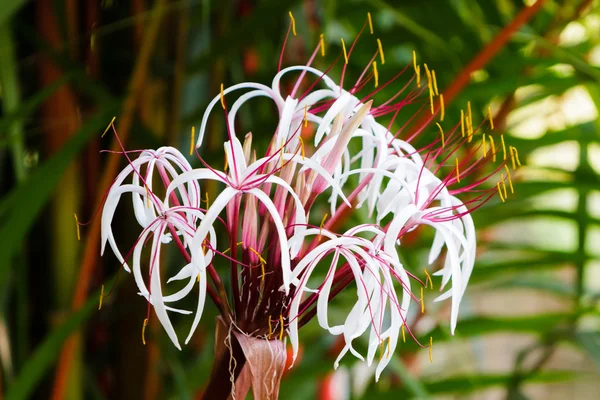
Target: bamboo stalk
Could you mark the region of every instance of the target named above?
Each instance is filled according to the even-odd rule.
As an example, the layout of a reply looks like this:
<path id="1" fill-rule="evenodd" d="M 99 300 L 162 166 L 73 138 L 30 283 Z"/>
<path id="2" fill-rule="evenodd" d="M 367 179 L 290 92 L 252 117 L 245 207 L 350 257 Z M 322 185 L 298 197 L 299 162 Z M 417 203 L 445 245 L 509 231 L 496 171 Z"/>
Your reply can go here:
<path id="1" fill-rule="evenodd" d="M 127 141 L 134 118 L 134 112 L 136 108 L 139 95 L 142 90 L 148 74 L 148 65 L 158 34 L 166 0 L 157 0 L 155 7 L 152 11 L 151 16 L 129 86 L 129 91 L 123 106 L 123 112 L 117 123 L 117 129 L 122 142 Z M 72 304 L 73 311 L 79 309 L 85 302 L 92 275 L 97 263 L 100 240 L 100 219 L 96 218 L 92 222 L 88 232 L 79 274 L 75 288 Z M 57 367 L 51 399 L 56 400 L 63 400 L 65 393 L 66 381 L 71 369 L 72 359 L 76 344 L 73 334 L 66 341 L 61 352 Z M 99 186 L 97 205 L 101 203 L 103 194 L 109 187 L 117 172 L 121 158 L 113 153 L 109 158 Z M 110 149 L 114 151 L 121 151 L 115 139 Z"/>

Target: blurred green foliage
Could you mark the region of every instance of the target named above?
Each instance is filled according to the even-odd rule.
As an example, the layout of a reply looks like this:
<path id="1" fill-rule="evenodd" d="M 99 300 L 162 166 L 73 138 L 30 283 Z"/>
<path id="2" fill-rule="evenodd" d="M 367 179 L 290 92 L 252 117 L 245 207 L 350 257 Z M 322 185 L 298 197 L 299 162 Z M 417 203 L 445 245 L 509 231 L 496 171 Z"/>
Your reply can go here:
<path id="1" fill-rule="evenodd" d="M 139 339 L 146 306 L 125 275 L 100 312 L 94 312 L 102 283 L 109 291 L 119 266 L 114 258 L 99 259 L 87 279 L 78 278 L 87 232 L 85 225 L 78 242 L 72 215 L 75 211 L 82 222 L 90 220 L 106 188 L 99 185 L 109 156 L 99 150 L 111 148 L 112 135 L 100 136 L 114 114 L 119 119 L 150 20 L 160 18 L 160 37 L 152 43 L 152 54 L 141 93 L 136 97 L 134 122 L 125 148 L 133 149 L 172 145 L 185 150 L 189 145 L 189 127 L 198 125 L 204 109 L 219 87 L 247 80 L 268 83 L 275 73 L 291 9 L 296 17 L 298 37 L 290 37 L 283 64 L 304 63 L 323 31 L 329 54 L 315 63 L 325 69 L 341 52 L 340 37 L 352 41 L 370 13 L 387 58 L 380 79 L 389 78 L 410 63 L 413 50 L 436 71 L 439 88 L 449 87 L 460 73 L 525 6 L 523 0 L 411 0 L 249 1 L 176 0 L 155 11 L 153 1 L 40 1 L 5 0 L 0 3 L 0 194 L 0 399 L 48 398 L 60 377 L 68 376 L 67 398 L 195 398 L 208 378 L 211 365 L 215 309 L 205 313 L 202 334 L 184 352 L 176 352 L 157 326 L 149 326 L 149 345 L 144 348 Z M 575 352 L 600 368 L 599 297 L 600 139 L 600 2 L 581 0 L 548 0 L 486 66 L 471 73 L 471 81 L 447 109 L 446 116 L 455 120 L 468 100 L 482 119 L 491 104 L 499 134 L 505 132 L 526 166 L 519 172 L 516 194 L 504 205 L 496 198 L 475 214 L 480 234 L 480 256 L 473 274 L 457 336 L 450 337 L 444 317 L 422 319 L 413 329 L 424 344 L 432 335 L 436 344 L 433 367 L 426 367 L 427 351 L 410 341 L 400 347 L 396 358 L 378 385 L 368 380 L 364 398 L 435 398 L 443 396 L 482 398 L 489 388 L 500 388 L 501 396 L 508 399 L 536 398 L 529 384 L 552 385 L 567 381 L 597 380 L 597 368 L 579 370 L 558 356 L 562 351 Z M 332 340 L 311 323 L 300 336 L 308 345 L 299 364 L 283 378 L 282 399 L 316 399 L 333 364 Z M 266 142 L 273 130 L 272 109 L 259 101 L 240 118 L 252 129 L 259 144 Z M 356 77 L 376 50 L 375 40 L 366 33 L 351 58 L 348 75 Z M 426 238 L 418 238 L 404 257 L 407 265 L 420 272 L 426 261 Z M 217 117 L 204 152 L 207 160 L 217 162 L 224 130 Z M 79 331 L 69 371 L 56 370 L 66 337 Z M 512 361 L 510 369 L 502 369 L 494 360 L 494 341 L 499 335 L 514 343 L 502 353 Z M 82 285 L 88 300 L 78 311 L 71 308 L 76 285 Z M 510 298 L 515 295 L 524 302 L 538 302 L 542 305 L 526 315 Z M 487 298 L 507 302 L 503 313 L 496 313 L 501 304 L 486 309 Z M 124 240 L 133 239 L 125 221 L 118 228 Z M 375 100 L 389 98 L 399 87 L 383 90 Z M 592 392 L 579 391 L 576 398 L 596 398 Z M 571 111 L 588 107 L 587 113 L 570 118 Z M 436 133 L 434 127 L 419 140 L 427 141 Z M 444 306 L 431 306 L 435 313 L 443 316 Z M 343 367 L 352 367 L 353 361 L 346 358 Z M 546 310 L 545 303 L 560 305 Z"/>

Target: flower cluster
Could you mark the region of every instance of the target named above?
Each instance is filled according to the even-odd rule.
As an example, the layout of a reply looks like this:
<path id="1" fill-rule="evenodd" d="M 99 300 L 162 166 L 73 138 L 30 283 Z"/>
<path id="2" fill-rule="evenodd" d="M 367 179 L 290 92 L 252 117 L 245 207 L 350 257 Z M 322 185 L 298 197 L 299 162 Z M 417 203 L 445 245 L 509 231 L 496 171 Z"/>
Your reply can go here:
<path id="1" fill-rule="evenodd" d="M 141 295 L 149 302 L 174 345 L 180 347 L 169 313 L 195 314 L 185 343 L 190 340 L 201 318 L 208 293 L 228 322 L 249 335 L 274 339 L 288 336 L 297 357 L 299 328 L 314 316 L 322 328 L 343 338 L 345 344 L 335 364 L 348 352 L 365 359 L 353 346 L 354 339 L 365 336 L 368 342 L 366 361 L 372 363 L 381 346 L 376 373 L 377 378 L 390 360 L 406 324 L 411 303 L 422 305 L 424 298 L 414 295 L 411 287 L 424 285 L 400 260 L 403 236 L 423 224 L 436 230 L 428 260 L 431 265 L 440 257 L 441 288 L 450 287 L 435 300 L 451 299 L 450 326 L 454 333 L 461 301 L 474 266 L 476 247 L 475 231 L 470 212 L 498 193 L 504 202 L 508 181 L 512 187 L 507 160 L 517 158 L 516 149 L 496 148 L 492 140 L 488 152 L 484 135 L 478 146 L 470 144 L 476 131 L 469 109 L 460 122 L 439 135 L 426 146 L 417 150 L 410 142 L 424 130 L 425 125 L 414 130 L 409 141 L 398 137 L 409 128 L 390 129 L 407 104 L 419 103 L 428 89 L 432 113 L 428 122 L 443 115 L 443 98 L 438 93 L 434 75 L 427 68 L 426 82 L 420 82 L 420 67 L 415 63 L 381 86 L 374 59 L 351 88 L 343 89 L 344 64 L 340 83 L 310 65 L 321 48 L 317 47 L 307 65 L 284 68 L 276 74 L 270 86 L 257 83 L 241 83 L 225 89 L 210 102 L 203 118 L 195 148 L 202 150 L 209 115 L 216 109 L 225 114 L 228 140 L 224 143 L 225 169 L 216 169 L 195 153 L 202 166 L 195 169 L 177 149 L 170 147 L 143 151 L 128 163 L 110 188 L 102 214 L 102 252 L 107 243 L 128 272 L 132 271 Z M 238 111 L 248 100 L 260 96 L 270 98 L 278 109 L 278 124 L 265 154 L 256 156 L 250 132 L 241 140 L 235 128 Z M 123 256 L 110 229 L 116 209 L 124 193 L 132 196 L 134 214 L 141 231 L 130 255 Z M 161 279 L 161 252 L 164 246 L 175 246 L 186 262 L 169 281 L 186 280 L 182 289 L 168 295 Z M 343 290 L 354 290 L 356 299 L 342 324 L 333 324 L 329 318 L 329 302 Z M 413 68 L 415 73 L 393 97 L 377 105 L 373 95 Z M 195 312 L 171 307 L 193 292 L 196 285 L 198 298 Z M 504 151 L 503 161 L 489 175 L 481 176 L 482 166 Z M 207 181 L 216 181 L 221 190 L 213 200 L 202 191 Z M 502 169 L 503 175 L 497 186 L 487 187 L 483 183 Z M 381 87 L 365 96 L 358 95 L 370 81 Z M 226 102 L 232 92 L 243 91 L 229 108 Z M 365 223 L 348 225 L 357 212 Z M 379 122 L 384 114 L 392 117 L 387 127 Z M 455 196 L 468 191 L 469 200 L 464 203 Z M 143 257 L 143 247 L 150 246 L 149 257 Z M 223 284 L 224 271 L 230 276 L 229 284 Z M 379 54 L 384 62 L 381 45 L 374 58 Z"/>

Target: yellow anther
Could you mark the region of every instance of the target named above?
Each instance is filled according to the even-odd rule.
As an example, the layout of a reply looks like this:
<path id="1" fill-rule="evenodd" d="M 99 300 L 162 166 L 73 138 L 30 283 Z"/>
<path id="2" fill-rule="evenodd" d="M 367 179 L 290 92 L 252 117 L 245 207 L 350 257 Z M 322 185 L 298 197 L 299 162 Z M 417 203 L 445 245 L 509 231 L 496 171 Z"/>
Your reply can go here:
<path id="1" fill-rule="evenodd" d="M 289 11 L 289 16 L 291 21 L 292 27 L 292 31 L 294 36 L 296 36 L 296 28 L 295 19 L 291 11 Z"/>
<path id="2" fill-rule="evenodd" d="M 197 276 L 197 283 L 200 283 L 201 277 L 199 273 Z"/>
<path id="3" fill-rule="evenodd" d="M 390 346 L 391 338 L 392 337 L 388 337 L 387 340 L 386 349 L 387 347 L 386 352 L 386 358 L 389 358 L 390 356 L 390 350 L 391 344 Z"/>
<path id="4" fill-rule="evenodd" d="M 101 136 L 102 137 L 107 133 L 110 128 L 111 127 L 112 127 L 114 122 L 116 118 L 116 117 L 117 116 L 113 117 L 111 121 Z"/>
<path id="5" fill-rule="evenodd" d="M 80 225 L 76 213 L 74 213 L 75 222 L 76 222 L 77 236 L 78 242 L 80 239 Z"/>
<path id="6" fill-rule="evenodd" d="M 403 323 L 401 326 L 402 336 L 403 342 L 406 342 L 405 325 Z"/>
<path id="7" fill-rule="evenodd" d="M 496 160 L 496 152 L 494 140 L 492 135 L 489 135 L 489 137 L 491 148 L 493 158 L 493 162 L 497 161 Z"/>
<path id="8" fill-rule="evenodd" d="M 228 157 L 226 152 L 225 154 L 224 167 L 224 171 L 226 171 L 228 167 Z"/>
<path id="9" fill-rule="evenodd" d="M 464 112 L 461 108 L 461 136 L 464 137 L 465 135 L 465 119 Z"/>
<path id="10" fill-rule="evenodd" d="M 324 34 L 321 34 L 320 36 L 320 40 L 321 56 L 325 56 L 325 49 Z"/>
<path id="11" fill-rule="evenodd" d="M 415 72 L 416 73 L 417 73 L 418 65 L 417 67 L 416 58 L 416 53 L 413 49 L 412 56 L 413 54 L 413 65 Z"/>
<path id="12" fill-rule="evenodd" d="M 433 359 L 432 356 L 432 337 L 430 336 L 429 353 L 429 358 L 431 364 Z"/>
<path id="13" fill-rule="evenodd" d="M 220 88 L 220 101 L 223 109 L 226 109 L 224 94 L 224 87 L 223 83 L 221 83 Z"/>
<path id="14" fill-rule="evenodd" d="M 505 164 L 504 166 L 507 173 L 507 178 L 509 185 L 511 193 L 512 194 L 514 194 L 514 189 L 510 173 L 508 166 L 508 165 Z"/>
<path id="15" fill-rule="evenodd" d="M 504 198 L 507 199 L 508 195 L 507 196 L 507 191 L 505 181 L 503 174 L 501 174 L 501 178 L 502 186 L 504 194 Z"/>
<path id="16" fill-rule="evenodd" d="M 417 87 L 420 87 L 420 66 L 421 65 L 417 66 L 415 70 L 416 74 L 416 77 Z"/>
<path id="17" fill-rule="evenodd" d="M 439 97 L 440 105 L 440 120 L 442 121 L 444 120 L 445 112 L 445 106 L 443 94 L 442 93 Z"/>
<path id="18" fill-rule="evenodd" d="M 300 143 L 301 153 L 301 154 L 303 161 L 305 158 L 305 154 L 304 143 L 302 137 L 299 136 L 298 138 Z"/>
<path id="19" fill-rule="evenodd" d="M 518 161 L 518 165 L 521 166 L 521 165 L 518 159 L 518 154 L 517 150 L 514 146 L 510 146 L 509 148 L 510 152 L 513 169 L 514 170 L 516 170 L 517 164 Z"/>
<path id="20" fill-rule="evenodd" d="M 283 156 L 284 154 L 284 145 L 283 143 L 280 149 L 280 168 L 283 168 L 284 166 L 284 161 L 285 161 Z"/>
<path id="21" fill-rule="evenodd" d="M 142 335 L 142 341 L 144 345 L 146 345 L 145 336 L 145 331 L 148 324 L 148 318 L 147 318 L 143 320 Z"/>
<path id="22" fill-rule="evenodd" d="M 379 347 L 380 354 L 379 355 L 379 361 L 381 361 L 383 357 L 384 351 L 384 345 L 385 339 L 381 341 Z"/>
<path id="23" fill-rule="evenodd" d="M 445 147 L 445 139 L 443 130 L 441 126 L 437 121 L 436 124 L 438 127 L 440 131 L 442 144 L 442 148 Z"/>
<path id="24" fill-rule="evenodd" d="M 270 337 L 271 336 L 273 332 L 272 329 L 271 316 L 269 316 L 268 319 L 268 326 L 269 330 L 268 337 Z"/>
<path id="25" fill-rule="evenodd" d="M 484 158 L 487 156 L 487 152 L 486 143 L 485 134 L 483 134 L 482 139 L 483 150 L 483 154 Z"/>
<path id="26" fill-rule="evenodd" d="M 265 275 L 265 268 L 266 262 L 259 252 L 254 249 L 251 247 L 249 247 L 249 250 L 253 252 L 259 259 L 260 264 L 261 268 L 261 283 L 264 283 Z"/>
<path id="27" fill-rule="evenodd" d="M 283 337 L 284 331 L 284 322 L 283 317 L 284 316 L 280 315 L 280 331 L 279 340 L 281 341 Z"/>
<path id="28" fill-rule="evenodd" d="M 307 113 L 307 109 L 308 105 L 305 105 L 304 112 L 304 116 L 303 121 L 305 129 L 306 128 L 308 124 Z"/>
<path id="29" fill-rule="evenodd" d="M 439 95 L 439 94 L 436 77 L 435 72 L 434 70 L 431 71 L 433 84 L 434 91 L 436 96 Z"/>
<path id="30" fill-rule="evenodd" d="M 503 160 L 506 160 L 506 148 L 504 139 L 504 135 L 501 135 L 501 141 L 503 149 Z"/>
<path id="31" fill-rule="evenodd" d="M 457 183 L 460 183 L 460 177 L 459 162 L 457 157 L 455 160 L 455 167 L 456 173 Z"/>
<path id="32" fill-rule="evenodd" d="M 226 254 L 230 252 L 231 250 L 231 248 L 228 248 L 226 249 L 221 253 L 225 255 Z"/>
<path id="33" fill-rule="evenodd" d="M 493 118 L 490 106 L 488 106 L 488 115 L 491 129 L 493 130 L 494 128 Z"/>
<path id="34" fill-rule="evenodd" d="M 375 88 L 379 87 L 378 86 L 378 77 L 377 62 L 375 61 L 373 61 L 372 66 L 373 66 L 373 70 L 375 82 Z"/>
<path id="35" fill-rule="evenodd" d="M 190 156 L 193 155 L 194 146 L 195 132 L 195 128 L 196 127 L 192 126 L 191 131 L 190 148 Z"/>
<path id="36" fill-rule="evenodd" d="M 384 65 L 385 63 L 385 59 L 382 44 L 380 39 L 378 38 L 377 40 L 379 52 L 380 57 L 381 61 L 381 64 Z"/>
<path id="37" fill-rule="evenodd" d="M 473 136 L 473 129 L 472 120 L 471 116 L 467 116 L 465 119 L 466 121 L 468 136 L 468 142 L 469 144 L 472 140 Z"/>
<path id="38" fill-rule="evenodd" d="M 421 287 L 420 290 L 420 294 L 421 312 L 423 313 L 425 312 L 425 308 L 423 292 L 423 287 Z"/>
<path id="39" fill-rule="evenodd" d="M 341 38 L 341 41 L 343 53 L 345 61 L 345 64 L 348 64 L 348 58 L 345 43 L 343 38 Z"/>
<path id="40" fill-rule="evenodd" d="M 317 241 L 320 241 L 321 237 L 321 235 L 322 229 L 326 220 L 328 216 L 328 213 L 325 213 L 324 217 L 323 217 L 321 222 L 320 224 L 319 233 Z"/>
<path id="41" fill-rule="evenodd" d="M 374 33 L 372 21 L 371 14 L 369 11 L 367 14 L 369 27 L 370 29 L 370 34 L 372 34 Z"/>
<path id="42" fill-rule="evenodd" d="M 101 310 L 103 302 L 104 292 L 104 285 L 101 286 L 101 291 L 100 295 L 99 302 L 98 310 Z"/>
<path id="43" fill-rule="evenodd" d="M 209 196 L 207 191 L 206 193 L 206 197 L 205 201 L 206 205 L 206 209 L 210 208 L 209 207 Z"/>
<path id="44" fill-rule="evenodd" d="M 505 199 L 504 199 L 500 185 L 500 182 L 497 182 L 497 188 L 499 196 L 503 204 L 505 201 Z"/>
<path id="45" fill-rule="evenodd" d="M 433 289 L 433 283 L 431 277 L 426 269 L 424 269 L 424 274 L 425 272 L 426 278 L 425 286 L 426 288 L 429 281 L 430 285 L 431 289 Z"/>
<path id="46" fill-rule="evenodd" d="M 431 73 L 426 63 L 425 62 L 424 66 L 426 74 L 428 80 L 428 84 L 431 85 L 432 77 Z"/>
<path id="47" fill-rule="evenodd" d="M 149 208 L 151 207 L 150 200 L 150 193 L 149 189 L 147 185 L 145 185 L 146 197 L 146 202 L 147 208 Z"/>
<path id="48" fill-rule="evenodd" d="M 434 115 L 434 108 L 433 91 L 430 83 L 429 86 L 429 96 L 430 102 L 431 114 Z"/>
<path id="49" fill-rule="evenodd" d="M 472 122 L 472 116 L 471 103 L 469 100 L 467 105 L 468 111 L 468 116 Z"/>

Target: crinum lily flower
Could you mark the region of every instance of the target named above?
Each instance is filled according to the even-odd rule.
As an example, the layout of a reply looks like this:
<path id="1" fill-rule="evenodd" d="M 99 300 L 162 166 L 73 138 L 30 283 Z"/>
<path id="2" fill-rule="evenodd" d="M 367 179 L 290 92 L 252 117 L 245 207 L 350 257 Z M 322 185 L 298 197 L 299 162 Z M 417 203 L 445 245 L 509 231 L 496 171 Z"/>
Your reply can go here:
<path id="1" fill-rule="evenodd" d="M 223 89 L 209 104 L 201 122 L 196 148 L 201 167 L 194 169 L 177 149 L 145 150 L 122 171 L 109 191 L 102 217 L 102 244 L 108 243 L 125 270 L 130 270 L 112 235 L 111 222 L 122 194 L 130 192 L 141 233 L 133 248 L 133 272 L 141 295 L 147 299 L 175 346 L 181 347 L 168 313 L 193 313 L 168 306 L 190 294 L 198 286 L 197 306 L 185 342 L 189 342 L 199 324 L 205 305 L 206 292 L 216 302 L 228 331 L 230 357 L 234 357 L 230 333 L 235 335 L 251 368 L 257 368 L 243 344 L 256 339 L 279 342 L 289 336 L 295 360 L 299 352 L 299 329 L 316 315 L 318 324 L 332 335 L 340 336 L 345 344 L 334 366 L 348 353 L 364 361 L 365 357 L 352 344 L 363 337 L 367 345 L 366 363 L 372 364 L 380 350 L 375 371 L 376 380 L 389 362 L 405 330 L 412 334 L 408 323 L 410 306 L 415 302 L 423 310 L 422 286 L 432 281 L 428 273 L 424 284 L 417 276 L 416 268 L 401 263 L 403 236 L 420 226 L 431 226 L 435 231 L 428 262 L 442 267 L 433 275 L 441 275 L 441 287 L 452 286 L 435 301 L 451 299 L 450 326 L 452 334 L 456 328 L 460 304 L 475 263 L 476 245 L 475 230 L 470 213 L 497 194 L 503 202 L 507 196 L 506 181 L 513 190 L 507 160 L 518 160 L 517 150 L 511 147 L 509 158 L 502 138 L 503 160 L 487 175 L 481 176 L 483 166 L 495 160 L 500 148 L 495 148 L 492 136 L 484 136 L 477 146 L 471 143 L 476 132 L 471 111 L 445 133 L 442 129 L 424 148 L 416 149 L 411 143 L 435 117 L 444 120 L 443 100 L 438 93 L 434 75 L 427 70 L 427 85 L 420 85 L 420 72 L 415 59 L 413 77 L 392 97 L 380 103 L 373 97 L 382 88 L 395 82 L 410 66 L 378 88 L 377 66 L 370 64 L 352 87 L 344 89 L 345 64 L 339 83 L 311 65 L 319 50 L 318 46 L 306 65 L 283 68 L 274 77 L 271 86 L 257 83 L 242 83 Z M 252 97 L 269 97 L 277 108 L 277 127 L 264 154 L 258 157 L 249 132 L 241 142 L 235 128 L 238 112 Z M 225 169 L 212 167 L 200 156 L 208 121 L 215 108 L 224 112 L 228 134 L 224 145 Z M 175 246 L 186 261 L 170 280 L 188 279 L 187 286 L 167 296 L 160 277 L 161 246 Z M 399 129 L 391 130 L 405 106 L 419 101 L 428 89 L 432 113 L 426 124 L 415 128 L 407 141 L 398 137 L 406 131 L 407 122 Z M 343 291 L 352 290 L 357 296 L 344 321 L 331 322 L 330 301 Z M 206 181 L 218 182 L 220 190 L 212 202 L 201 200 L 200 189 Z M 155 168 L 160 178 L 161 199 L 152 185 Z M 485 186 L 486 181 L 504 170 L 497 186 Z M 360 97 L 359 93 L 374 79 L 376 90 Z M 142 262 L 141 249 L 150 241 L 149 260 Z M 280 356 L 273 364 L 279 379 L 283 366 Z M 241 90 L 242 94 L 228 108 L 227 99 Z M 142 265 L 149 271 L 149 288 L 143 279 Z M 230 276 L 227 287 L 220 278 L 226 270 Z M 389 114 L 392 121 L 383 126 L 380 119 Z M 421 287 L 421 297 L 417 297 L 411 288 Z M 463 202 L 456 196 L 465 193 L 469 198 Z M 132 183 L 123 183 L 129 175 Z"/>

